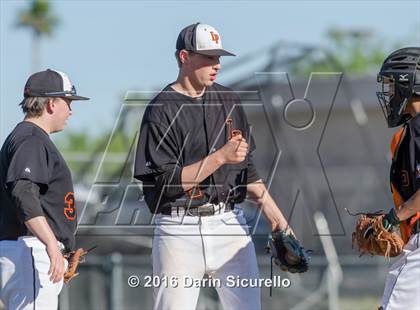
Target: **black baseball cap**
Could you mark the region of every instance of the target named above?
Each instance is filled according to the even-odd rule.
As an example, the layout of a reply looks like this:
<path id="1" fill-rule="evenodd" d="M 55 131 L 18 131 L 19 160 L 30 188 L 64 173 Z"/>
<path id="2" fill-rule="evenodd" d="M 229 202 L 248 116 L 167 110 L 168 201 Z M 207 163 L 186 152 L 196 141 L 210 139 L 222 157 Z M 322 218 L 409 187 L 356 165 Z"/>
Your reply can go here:
<path id="1" fill-rule="evenodd" d="M 213 27 L 206 24 L 196 23 L 188 26 L 183 29 L 180 33 L 177 40 L 176 45 L 176 49 L 179 51 L 183 49 L 194 52 L 199 54 L 211 56 L 236 56 L 236 55 L 223 49 L 220 35 L 218 31 Z"/>
<path id="2" fill-rule="evenodd" d="M 43 71 L 32 74 L 28 79 L 25 85 L 24 92 L 24 98 L 33 97 L 60 97 L 67 98 L 71 100 L 89 100 L 90 98 L 77 95 L 76 89 L 66 74 L 62 72 L 56 70 L 50 69 L 45 70 L 47 71 Z"/>

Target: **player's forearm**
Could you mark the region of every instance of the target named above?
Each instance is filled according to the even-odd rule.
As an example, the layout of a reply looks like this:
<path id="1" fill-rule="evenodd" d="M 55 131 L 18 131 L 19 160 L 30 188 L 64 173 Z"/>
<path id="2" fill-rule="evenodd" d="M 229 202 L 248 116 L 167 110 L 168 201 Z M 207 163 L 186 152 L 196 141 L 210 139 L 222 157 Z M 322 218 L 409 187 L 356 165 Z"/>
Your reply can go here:
<path id="1" fill-rule="evenodd" d="M 25 222 L 25 224 L 30 231 L 43 243 L 48 247 L 53 246 L 57 246 L 57 240 L 48 223 L 45 217 L 43 216 L 40 216 L 32 218 L 31 219 Z"/>
<path id="2" fill-rule="evenodd" d="M 398 217 L 401 221 L 405 220 L 409 218 L 418 212 L 420 212 L 420 190 L 417 190 L 413 196 L 408 200 L 397 210 L 396 209 L 396 213 Z"/>
<path id="3" fill-rule="evenodd" d="M 190 189 L 198 184 L 204 180 L 212 174 L 224 164 L 223 158 L 220 155 L 218 151 L 216 151 L 205 158 L 197 162 L 187 166 L 183 167 L 181 175 L 182 185 L 185 191 Z"/>
<path id="4" fill-rule="evenodd" d="M 286 229 L 288 225 L 287 221 L 267 190 L 261 179 L 257 181 L 247 185 L 247 190 L 249 198 L 256 202 L 257 206 L 262 210 L 263 214 L 271 224 L 272 231 L 275 231 L 277 229 Z"/>

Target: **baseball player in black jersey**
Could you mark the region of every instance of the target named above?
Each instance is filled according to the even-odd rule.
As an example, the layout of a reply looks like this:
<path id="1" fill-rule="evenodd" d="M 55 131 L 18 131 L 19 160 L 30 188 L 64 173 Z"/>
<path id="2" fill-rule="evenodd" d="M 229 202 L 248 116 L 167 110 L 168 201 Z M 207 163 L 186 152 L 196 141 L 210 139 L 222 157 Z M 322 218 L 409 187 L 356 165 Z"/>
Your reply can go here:
<path id="1" fill-rule="evenodd" d="M 20 104 L 25 115 L 24 121 L 20 122 L 7 137 L 1 149 L 0 162 L 0 298 L 7 309 L 56 309 L 58 305 L 58 296 L 63 284 L 63 276 L 67 263 L 62 253 L 73 250 L 75 246 L 76 217 L 75 200 L 70 170 L 60 153 L 51 140 L 49 135 L 63 130 L 71 113 L 71 101 L 76 100 L 86 100 L 90 98 L 78 96 L 74 87 L 66 74 L 55 70 L 48 70 L 32 74 L 25 85 L 24 99 Z"/>
<path id="2" fill-rule="evenodd" d="M 406 47 L 395 51 L 386 58 L 377 77 L 380 89 L 377 95 L 384 112 L 389 127 L 400 127 L 393 137 L 391 145 L 392 164 L 390 174 L 391 189 L 393 194 L 394 206 L 383 219 L 383 225 L 388 231 L 398 226 L 405 245 L 402 253 L 390 268 L 386 282 L 380 309 L 387 310 L 420 309 L 420 159 L 420 47 Z"/>
<path id="3" fill-rule="evenodd" d="M 253 199 L 271 224 L 272 230 L 287 229 L 288 223 L 266 189 L 253 163 L 252 154 L 256 147 L 239 97 L 230 89 L 214 82 L 221 68 L 219 56 L 235 56 L 222 48 L 221 37 L 217 30 L 206 24 L 197 23 L 184 28 L 178 36 L 175 55 L 179 66 L 178 79 L 164 88 L 148 105 L 142 120 L 135 162 L 134 176 L 143 182 L 143 190 L 147 204 L 155 217 L 156 226 L 153 243 L 153 274 L 169 284 L 154 288 L 154 309 L 195 309 L 203 277 L 208 275 L 218 292 L 224 309 L 261 309 L 260 287 L 252 285 L 248 287 L 231 283 L 229 279 L 239 279 L 247 281 L 258 279 L 259 275 L 255 250 L 243 213 L 236 204 L 243 202 L 247 194 Z"/>

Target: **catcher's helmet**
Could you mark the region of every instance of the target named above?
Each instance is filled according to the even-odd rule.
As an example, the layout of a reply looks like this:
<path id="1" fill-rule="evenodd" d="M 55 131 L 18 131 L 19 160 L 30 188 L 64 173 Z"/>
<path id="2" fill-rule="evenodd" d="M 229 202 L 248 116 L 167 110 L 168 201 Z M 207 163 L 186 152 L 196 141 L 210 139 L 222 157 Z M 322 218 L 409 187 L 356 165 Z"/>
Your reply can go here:
<path id="1" fill-rule="evenodd" d="M 404 112 L 405 108 L 413 94 L 420 95 L 420 47 L 407 47 L 395 51 L 386 58 L 377 76 L 377 82 L 380 83 L 380 91 L 377 92 L 377 96 L 387 120 L 389 127 L 396 127 L 408 121 L 412 117 Z"/>

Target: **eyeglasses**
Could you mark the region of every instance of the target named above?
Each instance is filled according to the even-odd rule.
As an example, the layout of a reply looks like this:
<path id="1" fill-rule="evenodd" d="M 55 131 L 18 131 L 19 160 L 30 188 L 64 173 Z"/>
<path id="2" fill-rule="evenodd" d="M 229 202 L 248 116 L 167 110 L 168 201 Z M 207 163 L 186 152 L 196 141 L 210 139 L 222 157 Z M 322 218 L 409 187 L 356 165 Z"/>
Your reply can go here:
<path id="1" fill-rule="evenodd" d="M 70 111 L 72 111 L 71 106 L 72 100 L 67 99 L 64 97 L 61 98 L 66 102 L 66 103 Z"/>
<path id="2" fill-rule="evenodd" d="M 75 86 L 73 85 L 71 90 L 70 91 L 54 92 L 49 92 L 45 93 L 45 95 L 50 96 L 62 96 L 71 95 L 75 95 L 77 94 Z"/>
<path id="3" fill-rule="evenodd" d="M 56 99 L 54 100 L 61 99 L 65 102 L 68 107 L 70 111 L 72 111 L 71 106 L 72 100 L 69 99 L 65 97 L 56 97 L 58 98 L 54 98 Z"/>

